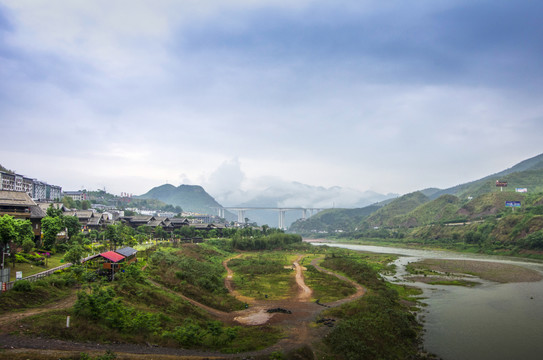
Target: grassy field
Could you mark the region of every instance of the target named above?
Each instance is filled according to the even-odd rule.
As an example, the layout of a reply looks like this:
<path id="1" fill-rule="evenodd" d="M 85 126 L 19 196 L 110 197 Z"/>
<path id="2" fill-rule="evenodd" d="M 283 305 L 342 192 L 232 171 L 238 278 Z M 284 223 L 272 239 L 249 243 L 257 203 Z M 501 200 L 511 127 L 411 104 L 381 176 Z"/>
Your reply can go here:
<path id="1" fill-rule="evenodd" d="M 283 252 L 266 251 L 252 254 L 246 254 L 242 257 L 230 260 L 228 264 L 229 268 L 235 273 L 233 278 L 236 290 L 244 296 L 262 300 L 263 299 L 276 300 L 285 299 L 293 296 L 296 290 L 295 273 L 291 264 L 297 259 L 297 255 Z"/>
<path id="2" fill-rule="evenodd" d="M 25 277 L 39 273 L 47 270 L 53 268 L 57 267 L 64 264 L 62 261 L 64 254 L 54 254 L 47 258 L 45 266 L 40 266 L 34 265 L 27 263 L 16 263 L 14 267 L 11 262 L 9 262 L 10 274 L 10 281 L 16 280 L 16 272 L 22 271 L 22 276 Z M 8 262 L 6 259 L 6 265 Z"/>
<path id="3" fill-rule="evenodd" d="M 314 266 L 310 265 L 311 261 L 315 258 L 317 259 L 322 256 L 311 256 L 304 259 L 304 266 L 307 270 L 304 272 L 305 282 L 313 291 L 312 298 L 322 303 L 331 302 L 345 298 L 355 293 L 357 289 L 351 284 L 339 279 L 335 276 L 318 271 Z"/>

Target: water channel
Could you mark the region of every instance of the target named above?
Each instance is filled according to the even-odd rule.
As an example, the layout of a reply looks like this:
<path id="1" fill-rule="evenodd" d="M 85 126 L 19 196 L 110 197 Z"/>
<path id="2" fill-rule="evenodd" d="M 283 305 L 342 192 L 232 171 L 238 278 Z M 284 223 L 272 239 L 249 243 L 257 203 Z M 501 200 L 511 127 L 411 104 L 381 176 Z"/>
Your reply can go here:
<path id="1" fill-rule="evenodd" d="M 426 350 L 439 356 L 445 360 L 479 360 L 484 359 L 505 360 L 520 359 L 527 360 L 543 359 L 543 281 L 501 284 L 477 279 L 482 284 L 472 287 L 430 285 L 418 282 L 407 284 L 422 288 L 424 292 L 422 302 L 428 305 L 423 310 L 425 333 L 424 345 Z M 457 253 L 445 251 L 436 251 L 331 243 L 316 244 L 380 253 L 395 254 L 400 256 L 396 262 L 397 272 L 395 276 L 386 279 L 390 281 L 404 283 L 403 277 L 407 274 L 405 267 L 406 263 L 427 259 L 458 259 L 499 262 L 527 267 L 543 273 L 543 263 L 490 256 Z"/>

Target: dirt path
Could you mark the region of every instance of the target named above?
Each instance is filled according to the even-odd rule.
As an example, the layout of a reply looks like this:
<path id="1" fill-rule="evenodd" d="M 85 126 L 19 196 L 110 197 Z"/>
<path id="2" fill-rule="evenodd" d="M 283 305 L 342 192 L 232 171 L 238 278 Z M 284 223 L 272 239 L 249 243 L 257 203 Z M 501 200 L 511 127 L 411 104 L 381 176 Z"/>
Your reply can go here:
<path id="1" fill-rule="evenodd" d="M 18 321 L 30 316 L 53 310 L 57 310 L 69 308 L 73 306 L 77 298 L 77 291 L 73 290 L 71 294 L 67 297 L 57 302 L 49 304 L 45 306 L 38 308 L 27 309 L 20 312 L 7 313 L 0 316 L 0 334 L 7 333 L 13 329 L 13 324 Z"/>
<path id="2" fill-rule="evenodd" d="M 301 254 L 293 264 L 295 267 L 296 273 L 295 277 L 299 290 L 297 297 L 298 301 L 307 302 L 311 300 L 311 296 L 313 292 L 310 288 L 306 285 L 304 280 L 303 269 L 299 262 L 303 257 Z"/>

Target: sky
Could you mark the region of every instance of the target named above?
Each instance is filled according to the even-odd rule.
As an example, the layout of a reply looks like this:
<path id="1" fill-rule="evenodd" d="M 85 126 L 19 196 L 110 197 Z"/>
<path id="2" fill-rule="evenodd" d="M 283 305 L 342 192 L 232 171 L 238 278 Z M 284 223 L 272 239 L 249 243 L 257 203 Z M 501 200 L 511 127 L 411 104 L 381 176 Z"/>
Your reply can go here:
<path id="1" fill-rule="evenodd" d="M 0 0 L 0 165 L 69 190 L 106 188 L 108 192 L 142 194 L 159 184 L 198 184 L 219 198 L 232 191 L 257 192 L 275 184 L 297 183 L 326 188 L 339 187 L 360 191 L 402 194 L 430 187 L 446 188 L 492 174 L 543 152 L 543 10 L 543 3 L 534 1 L 422 0 L 413 1 L 209 0 L 116 0 Z"/>

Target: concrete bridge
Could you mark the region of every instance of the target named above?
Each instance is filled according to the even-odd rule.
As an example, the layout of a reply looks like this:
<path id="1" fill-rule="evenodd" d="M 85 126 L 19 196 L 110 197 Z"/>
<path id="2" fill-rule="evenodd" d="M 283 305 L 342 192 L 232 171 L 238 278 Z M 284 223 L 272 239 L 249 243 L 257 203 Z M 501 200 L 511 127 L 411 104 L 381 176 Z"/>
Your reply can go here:
<path id="1" fill-rule="evenodd" d="M 217 207 L 219 217 L 224 218 L 225 216 L 225 210 L 237 211 L 238 217 L 238 223 L 245 223 L 245 212 L 249 210 L 252 211 L 257 210 L 269 210 L 278 211 L 278 228 L 282 229 L 286 229 L 285 222 L 285 215 L 286 211 L 290 211 L 294 210 L 298 211 L 302 211 L 302 218 L 305 219 L 309 216 L 311 216 L 325 209 L 322 208 L 316 208 L 294 207 Z"/>

